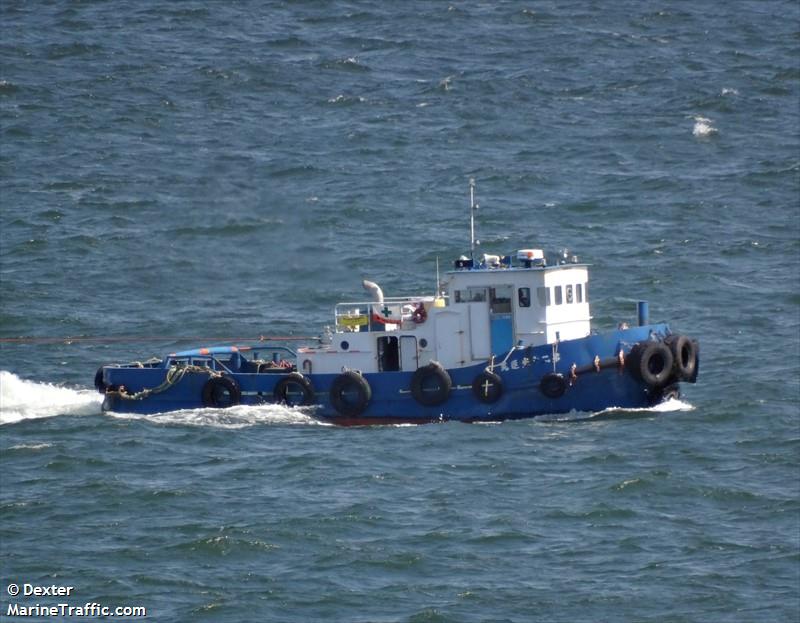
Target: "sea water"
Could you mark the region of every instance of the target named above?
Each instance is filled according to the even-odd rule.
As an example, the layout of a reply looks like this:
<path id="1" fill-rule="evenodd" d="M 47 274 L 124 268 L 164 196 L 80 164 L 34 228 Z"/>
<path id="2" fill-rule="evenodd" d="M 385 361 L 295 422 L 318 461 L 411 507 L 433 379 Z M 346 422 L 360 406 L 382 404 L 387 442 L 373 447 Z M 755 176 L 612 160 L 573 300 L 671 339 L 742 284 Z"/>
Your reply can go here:
<path id="1" fill-rule="evenodd" d="M 411 621 L 796 621 L 800 615 L 800 45 L 797 2 L 646 2 L 367 3 L 338 1 L 209 3 L 7 2 L 0 4 L 0 472 L 0 619 L 12 608 L 57 604 L 144 608 L 155 621 Z M 361 279 L 377 281 L 388 296 L 434 293 L 436 271 L 469 249 L 468 179 L 477 182 L 479 252 L 506 254 L 520 248 L 568 249 L 591 266 L 590 296 L 595 329 L 635 321 L 636 300 L 649 300 L 651 317 L 701 341 L 701 377 L 680 399 L 650 410 L 580 414 L 490 425 L 447 424 L 344 429 L 320 424 L 303 411 L 274 406 L 190 410 L 148 417 L 103 414 L 91 381 L 100 364 L 150 358 L 224 337 L 316 335 L 331 321 L 335 302 L 362 298 Z M 25 595 L 25 586 L 74 587 L 69 596 Z"/>

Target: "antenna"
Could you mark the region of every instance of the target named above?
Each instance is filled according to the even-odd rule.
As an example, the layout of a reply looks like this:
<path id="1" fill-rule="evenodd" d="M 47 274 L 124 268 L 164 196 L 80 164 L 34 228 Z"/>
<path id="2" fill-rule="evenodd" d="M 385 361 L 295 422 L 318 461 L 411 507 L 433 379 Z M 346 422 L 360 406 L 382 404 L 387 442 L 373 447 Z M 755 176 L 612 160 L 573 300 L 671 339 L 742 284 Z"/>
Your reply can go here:
<path id="1" fill-rule="evenodd" d="M 439 256 L 436 256 L 436 280 L 435 297 L 439 297 L 440 295 L 440 281 L 439 260 Z"/>
<path id="2" fill-rule="evenodd" d="M 474 260 L 475 246 L 481 242 L 475 240 L 475 231 L 474 222 L 475 212 L 479 209 L 479 205 L 475 203 L 474 199 L 475 179 L 471 177 L 469 181 L 470 189 L 470 231 L 471 235 L 470 252 L 470 258 Z"/>

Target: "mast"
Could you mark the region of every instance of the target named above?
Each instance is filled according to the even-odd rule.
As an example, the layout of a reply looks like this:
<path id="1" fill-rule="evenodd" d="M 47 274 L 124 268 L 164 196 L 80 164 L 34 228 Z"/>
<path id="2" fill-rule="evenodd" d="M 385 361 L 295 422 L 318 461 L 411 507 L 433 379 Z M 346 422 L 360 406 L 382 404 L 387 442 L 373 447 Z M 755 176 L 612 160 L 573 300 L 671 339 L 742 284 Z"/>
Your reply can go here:
<path id="1" fill-rule="evenodd" d="M 470 249 L 470 258 L 474 260 L 474 253 L 476 245 L 481 244 L 475 240 L 475 228 L 474 224 L 475 214 L 479 207 L 475 202 L 474 198 L 475 180 L 474 178 L 470 178 L 469 182 L 470 188 L 470 232 L 471 236 Z"/>

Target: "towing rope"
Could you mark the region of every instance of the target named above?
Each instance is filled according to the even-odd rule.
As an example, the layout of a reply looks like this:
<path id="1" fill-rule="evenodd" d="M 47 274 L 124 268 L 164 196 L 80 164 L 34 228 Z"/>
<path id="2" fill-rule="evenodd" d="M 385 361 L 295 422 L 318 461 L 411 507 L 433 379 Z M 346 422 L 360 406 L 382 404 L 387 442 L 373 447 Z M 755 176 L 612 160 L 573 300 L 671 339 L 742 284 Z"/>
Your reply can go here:
<path id="1" fill-rule="evenodd" d="M 133 394 L 129 394 L 122 385 L 117 392 L 108 392 L 108 393 L 117 395 L 123 399 L 128 400 L 142 400 L 152 395 L 161 393 L 165 391 L 182 380 L 185 374 L 190 373 L 194 373 L 206 374 L 210 377 L 217 377 L 222 376 L 221 372 L 212 370 L 202 366 L 188 365 L 190 366 L 173 367 L 168 370 L 166 376 L 165 381 L 156 387 L 144 389 Z"/>
<path id="2" fill-rule="evenodd" d="M 115 343 L 162 342 L 170 343 L 185 342 L 207 343 L 212 342 L 240 342 L 297 341 L 320 340 L 320 336 L 269 336 L 261 335 L 255 338 L 251 337 L 192 337 L 170 336 L 80 336 L 48 337 L 36 336 L 0 337 L 0 344 L 62 344 L 69 345 L 79 343 Z"/>

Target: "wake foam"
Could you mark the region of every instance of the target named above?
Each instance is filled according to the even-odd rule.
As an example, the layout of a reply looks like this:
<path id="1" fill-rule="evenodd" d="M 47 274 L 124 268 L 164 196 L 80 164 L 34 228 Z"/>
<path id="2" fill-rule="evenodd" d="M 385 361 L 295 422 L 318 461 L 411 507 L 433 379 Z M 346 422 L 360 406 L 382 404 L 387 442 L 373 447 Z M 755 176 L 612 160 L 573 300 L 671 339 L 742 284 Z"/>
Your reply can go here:
<path id="1" fill-rule="evenodd" d="M 153 423 L 165 425 L 176 425 L 236 429 L 260 425 L 330 425 L 317 420 L 306 413 L 302 409 L 270 404 L 254 406 L 250 405 L 240 405 L 223 409 L 202 408 L 181 410 L 149 415 L 118 413 L 107 413 L 108 416 L 119 419 L 143 420 Z"/>
<path id="2" fill-rule="evenodd" d="M 670 398 L 669 400 L 658 404 L 648 409 L 650 411 L 661 413 L 681 411 L 691 411 L 695 409 L 693 405 L 681 399 Z"/>
<path id="3" fill-rule="evenodd" d="M 62 415 L 86 415 L 99 414 L 101 410 L 102 398 L 96 391 L 87 389 L 72 389 L 47 383 L 41 383 L 22 379 L 10 372 L 2 370 L 0 374 L 0 426 L 25 420 Z"/>
<path id="4" fill-rule="evenodd" d="M 8 371 L 0 371 L 0 426 L 26 420 L 65 415 L 100 415 L 103 397 L 93 389 L 73 389 L 52 384 L 25 380 Z M 105 413 L 110 417 L 122 419 L 134 419 L 169 425 L 185 425 L 235 429 L 267 424 L 278 425 L 300 424 L 307 425 L 326 425 L 310 416 L 300 408 L 292 408 L 276 405 L 246 406 L 241 405 L 225 409 L 214 409 L 200 408 L 150 415 L 115 413 Z"/>
<path id="5" fill-rule="evenodd" d="M 654 414 L 691 411 L 696 408 L 689 403 L 679 399 L 672 398 L 651 407 L 633 408 L 610 407 L 599 412 L 574 412 L 539 416 L 535 419 L 542 422 L 565 422 L 598 419 L 605 419 L 639 417 L 646 417 Z"/>

